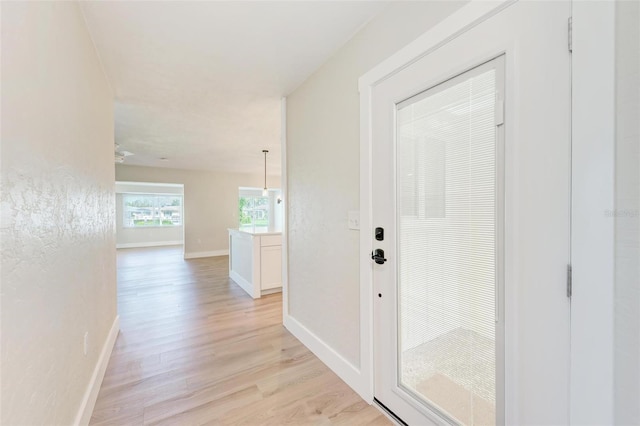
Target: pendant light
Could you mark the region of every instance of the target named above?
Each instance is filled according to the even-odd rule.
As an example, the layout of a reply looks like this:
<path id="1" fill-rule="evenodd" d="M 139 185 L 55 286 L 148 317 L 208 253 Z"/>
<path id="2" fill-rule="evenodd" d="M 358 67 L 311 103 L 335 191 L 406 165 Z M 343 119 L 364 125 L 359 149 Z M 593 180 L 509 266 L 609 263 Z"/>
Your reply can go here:
<path id="1" fill-rule="evenodd" d="M 268 151 L 269 150 L 262 150 L 262 151 L 264 154 L 264 186 L 262 194 L 264 196 L 268 196 L 268 191 L 266 179 L 267 174 L 266 173 L 266 158 Z"/>

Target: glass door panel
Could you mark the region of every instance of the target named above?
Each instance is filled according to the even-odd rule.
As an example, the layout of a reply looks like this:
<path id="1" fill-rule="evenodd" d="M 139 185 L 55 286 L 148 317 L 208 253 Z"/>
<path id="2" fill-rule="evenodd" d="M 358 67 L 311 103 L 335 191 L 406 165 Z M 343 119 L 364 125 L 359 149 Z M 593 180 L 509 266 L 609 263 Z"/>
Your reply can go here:
<path id="1" fill-rule="evenodd" d="M 462 424 L 494 424 L 496 407 L 496 361 L 497 213 L 497 162 L 498 144 L 496 128 L 496 69 L 489 67 L 479 67 L 397 105 L 396 116 L 397 247 L 398 385 L 440 414 Z"/>

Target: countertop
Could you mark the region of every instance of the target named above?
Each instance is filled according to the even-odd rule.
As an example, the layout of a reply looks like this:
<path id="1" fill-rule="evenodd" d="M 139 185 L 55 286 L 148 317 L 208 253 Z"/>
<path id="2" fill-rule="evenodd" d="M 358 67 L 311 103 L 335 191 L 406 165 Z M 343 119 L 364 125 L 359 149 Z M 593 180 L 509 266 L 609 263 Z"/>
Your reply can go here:
<path id="1" fill-rule="evenodd" d="M 267 235 L 281 235 L 282 233 L 281 231 L 277 231 L 271 230 L 266 227 L 257 227 L 255 228 L 245 229 L 227 228 L 231 232 L 242 233 L 252 235 L 260 235 L 258 236 Z"/>

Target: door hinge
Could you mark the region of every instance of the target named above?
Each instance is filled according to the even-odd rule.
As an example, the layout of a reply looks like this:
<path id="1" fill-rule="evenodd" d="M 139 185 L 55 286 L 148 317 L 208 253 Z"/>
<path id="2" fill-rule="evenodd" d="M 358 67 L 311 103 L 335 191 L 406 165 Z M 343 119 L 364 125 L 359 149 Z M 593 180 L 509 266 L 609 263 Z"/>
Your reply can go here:
<path id="1" fill-rule="evenodd" d="M 569 17 L 568 20 L 568 51 L 571 52 L 572 52 L 572 40 L 573 30 L 572 21 L 572 17 Z"/>
<path id="2" fill-rule="evenodd" d="M 572 267 L 569 263 L 569 265 L 567 265 L 567 279 L 566 294 L 568 298 L 572 298 Z"/>

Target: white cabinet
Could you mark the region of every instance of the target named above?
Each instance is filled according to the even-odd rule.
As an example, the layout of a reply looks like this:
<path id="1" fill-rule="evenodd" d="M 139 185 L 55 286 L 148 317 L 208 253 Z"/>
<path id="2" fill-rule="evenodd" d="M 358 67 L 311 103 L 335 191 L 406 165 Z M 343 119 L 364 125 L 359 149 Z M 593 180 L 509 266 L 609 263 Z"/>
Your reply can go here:
<path id="1" fill-rule="evenodd" d="M 265 294 L 281 291 L 282 283 L 282 238 L 281 233 L 256 233 L 229 229 L 229 276 L 244 290 L 255 299 Z"/>
<path id="2" fill-rule="evenodd" d="M 261 247 L 261 290 L 267 290 L 277 288 L 281 288 L 282 284 L 282 277 L 281 262 L 282 254 L 281 245 L 273 246 Z"/>

